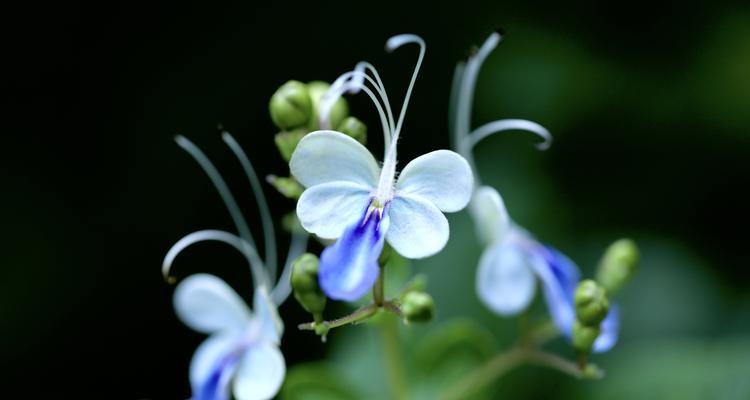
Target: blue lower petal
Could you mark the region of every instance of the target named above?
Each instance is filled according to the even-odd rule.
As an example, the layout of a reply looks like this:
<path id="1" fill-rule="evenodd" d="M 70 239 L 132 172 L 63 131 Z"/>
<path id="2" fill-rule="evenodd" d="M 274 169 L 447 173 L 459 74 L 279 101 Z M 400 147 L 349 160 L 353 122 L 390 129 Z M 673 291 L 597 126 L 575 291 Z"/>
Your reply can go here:
<path id="1" fill-rule="evenodd" d="M 385 234 L 381 220 L 381 210 L 373 209 L 368 206 L 360 221 L 347 229 L 334 245 L 328 247 L 322 252 L 319 267 L 319 282 L 322 289 L 329 298 L 336 300 L 354 301 L 362 297 L 374 284 L 379 273 L 379 269 L 377 261 L 383 247 Z"/>
<path id="2" fill-rule="evenodd" d="M 609 351 L 617 342 L 619 334 L 619 309 L 617 304 L 612 304 L 606 317 L 601 324 L 601 334 L 595 341 L 593 345 L 593 352 L 599 353 Z"/>
<path id="3" fill-rule="evenodd" d="M 193 396 L 192 400 L 229 400 L 229 385 L 238 365 L 242 351 L 235 351 L 222 358 L 212 371 L 205 381 L 198 386 L 193 388 Z"/>

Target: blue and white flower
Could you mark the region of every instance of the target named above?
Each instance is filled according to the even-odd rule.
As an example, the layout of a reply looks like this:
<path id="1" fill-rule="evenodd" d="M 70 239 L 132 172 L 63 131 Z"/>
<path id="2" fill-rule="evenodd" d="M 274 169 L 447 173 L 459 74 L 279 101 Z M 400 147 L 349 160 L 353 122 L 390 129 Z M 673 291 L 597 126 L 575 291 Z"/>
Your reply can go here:
<path id="1" fill-rule="evenodd" d="M 570 340 L 575 317 L 574 292 L 580 278 L 579 269 L 572 261 L 553 248 L 540 243 L 530 234 L 512 221 L 508 214 L 501 196 L 494 188 L 478 185 L 472 197 L 470 209 L 479 236 L 485 247 L 479 263 L 476 278 L 476 289 L 479 297 L 486 306 L 501 316 L 517 315 L 528 307 L 536 292 L 537 280 L 541 283 L 543 293 L 552 319 L 562 334 Z M 545 140 L 536 147 L 543 150 L 550 146 L 552 138 L 546 129 L 538 124 L 527 120 L 509 119 L 493 121 L 471 131 L 471 110 L 477 77 L 482 63 L 501 40 L 500 33 L 493 33 L 467 62 L 458 64 L 454 76 L 451 111 L 454 148 L 465 158 L 476 171 L 472 150 L 479 142 L 495 133 L 515 130 L 532 132 Z M 597 352 L 607 351 L 616 343 L 619 327 L 617 306 L 613 305 L 601 326 L 602 333 L 595 342 L 593 350 Z M 475 179 L 479 180 L 479 175 L 475 172 Z"/>
<path id="2" fill-rule="evenodd" d="M 476 288 L 479 298 L 489 309 L 502 316 L 512 316 L 524 311 L 529 305 L 534 297 L 538 278 L 552 320 L 563 335 L 570 340 L 575 317 L 574 292 L 580 280 L 579 268 L 567 257 L 555 249 L 539 242 L 530 234 L 512 221 L 508 214 L 501 196 L 494 188 L 483 186 L 475 192 L 470 208 L 479 236 L 485 247 L 480 259 L 476 277 Z M 607 316 L 601 325 L 602 333 L 594 343 L 593 352 L 601 352 L 609 350 L 617 341 L 619 327 L 618 308 L 613 303 Z"/>
<path id="3" fill-rule="evenodd" d="M 397 177 L 397 143 L 410 95 L 425 53 L 424 41 L 416 35 L 398 35 L 389 39 L 385 47 L 391 51 L 409 42 L 420 45 L 419 57 L 397 123 L 378 73 L 371 64 L 364 62 L 335 81 L 323 100 L 321 108 L 321 121 L 325 125 L 328 108 L 345 92 L 355 93 L 361 90 L 370 96 L 379 113 L 384 134 L 385 152 L 382 167 L 365 147 L 350 137 L 336 131 L 319 131 L 308 134 L 299 143 L 290 161 L 291 172 L 306 189 L 301 196 L 297 205 L 298 218 L 305 230 L 325 239 L 339 239 L 335 244 L 325 249 L 321 256 L 319 271 L 320 284 L 327 296 L 333 299 L 352 301 L 362 297 L 375 283 L 379 273 L 377 261 L 385 241 L 403 257 L 415 259 L 431 256 L 440 251 L 448 241 L 449 227 L 444 212 L 458 212 L 469 203 L 473 186 L 473 177 L 468 162 L 454 151 L 438 150 L 425 154 L 409 162 Z"/>
<path id="4" fill-rule="evenodd" d="M 194 400 L 228 400 L 231 392 L 237 400 L 257 400 L 273 398 L 281 388 L 286 370 L 285 360 L 279 348 L 284 326 L 278 315 L 277 308 L 290 294 L 289 276 L 292 261 L 304 252 L 308 236 L 298 235 L 293 237 L 283 272 L 276 283 L 276 248 L 275 237 L 268 207 L 259 182 L 250 162 L 236 141 L 226 132 L 222 138 L 239 159 L 253 189 L 261 214 L 266 248 L 264 261 L 258 255 L 251 232 L 230 191 L 214 166 L 198 148 L 184 137 L 177 137 L 177 143 L 195 158 L 213 182 L 227 207 L 240 234 L 217 230 L 203 230 L 191 233 L 174 244 L 164 259 L 162 272 L 169 280 L 169 272 L 176 257 L 189 246 L 202 241 L 218 241 L 232 246 L 246 258 L 252 273 L 254 284 L 253 308 L 252 312 L 239 295 L 220 278 L 207 274 L 192 275 L 180 283 L 174 292 L 174 307 L 179 318 L 193 330 L 210 335 L 197 349 L 191 361 L 189 376 Z"/>

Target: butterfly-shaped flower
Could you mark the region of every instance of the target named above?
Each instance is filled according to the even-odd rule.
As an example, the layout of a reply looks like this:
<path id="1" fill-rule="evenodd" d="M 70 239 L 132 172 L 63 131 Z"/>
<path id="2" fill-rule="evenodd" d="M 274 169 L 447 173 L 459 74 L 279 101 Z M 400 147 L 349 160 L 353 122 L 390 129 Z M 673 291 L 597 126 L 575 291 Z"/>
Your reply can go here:
<path id="1" fill-rule="evenodd" d="M 305 136 L 298 145 L 290 161 L 291 172 L 306 189 L 297 203 L 297 215 L 304 229 L 325 239 L 339 239 L 335 244 L 325 249 L 321 256 L 319 271 L 320 284 L 327 296 L 333 299 L 352 301 L 361 297 L 374 285 L 379 273 L 377 261 L 385 241 L 402 256 L 413 259 L 427 257 L 439 252 L 449 240 L 449 225 L 443 212 L 455 212 L 465 208 L 471 196 L 474 181 L 467 160 L 453 151 L 439 150 L 420 156 L 406 165 L 396 179 L 397 143 L 408 101 L 425 52 L 424 41 L 415 35 L 399 35 L 388 40 L 386 47 L 389 51 L 408 43 L 420 44 L 420 53 L 397 124 L 375 67 L 367 63 L 360 63 L 355 70 L 343 75 L 332 85 L 321 108 L 321 121 L 326 121 L 326 104 L 330 104 L 346 91 L 353 92 L 363 90 L 370 96 L 379 111 L 385 139 L 385 157 L 381 167 L 370 152 L 354 139 L 336 131 L 318 131 Z M 365 83 L 374 86 L 375 94 Z"/>
<path id="2" fill-rule="evenodd" d="M 247 157 L 232 136 L 225 132 L 223 138 L 241 162 L 257 200 L 262 218 L 266 249 L 265 260 L 261 260 L 246 222 L 226 184 L 208 158 L 193 144 L 184 137 L 178 137 L 177 142 L 196 159 L 212 180 L 230 212 L 240 235 L 218 230 L 204 230 L 191 233 L 180 240 L 168 251 L 163 263 L 163 272 L 166 278 L 176 257 L 189 246 L 202 241 L 218 241 L 232 246 L 247 259 L 254 279 L 254 299 L 252 312 L 239 295 L 222 280 L 212 275 L 204 274 L 192 275 L 180 283 L 174 292 L 174 304 L 178 317 L 187 325 L 196 331 L 210 335 L 197 349 L 191 361 L 189 376 L 194 400 L 228 400 L 231 392 L 237 400 L 257 400 L 274 398 L 281 386 L 286 370 L 284 358 L 279 348 L 284 326 L 277 313 L 277 308 L 290 294 L 289 278 L 291 262 L 303 252 L 306 245 L 306 235 L 297 235 L 293 237 L 284 270 L 275 285 L 276 244 L 269 211 L 258 180 Z"/>
<path id="3" fill-rule="evenodd" d="M 512 221 L 508 214 L 500 194 L 493 188 L 479 185 L 471 200 L 470 209 L 479 236 L 485 247 L 479 263 L 476 279 L 476 288 L 479 298 L 492 310 L 502 316 L 514 315 L 526 309 L 536 293 L 537 277 L 540 282 L 552 319 L 562 334 L 570 340 L 575 317 L 574 292 L 581 276 L 576 265 L 561 253 L 536 241 L 533 236 Z M 454 78 L 451 111 L 454 146 L 458 152 L 468 160 L 475 170 L 472 150 L 479 142 L 495 133 L 516 130 L 533 132 L 545 140 L 537 146 L 541 151 L 549 147 L 552 137 L 544 127 L 531 121 L 515 119 L 499 120 L 487 123 L 471 131 L 471 108 L 477 77 L 482 63 L 501 40 L 501 33 L 493 33 L 477 51 L 466 62 L 457 64 Z M 594 344 L 593 350 L 599 352 L 608 350 L 616 343 L 618 331 L 618 309 L 613 305 L 601 326 L 602 332 Z M 475 172 L 475 179 L 479 180 L 479 175 Z"/>
<path id="4" fill-rule="evenodd" d="M 538 277 L 550 315 L 560 332 L 570 341 L 572 334 L 572 328 L 575 317 L 574 292 L 580 280 L 579 268 L 567 257 L 553 248 L 540 243 L 522 228 L 515 224 L 509 216 L 500 195 L 494 188 L 483 186 L 475 192 L 470 208 L 478 234 L 485 247 L 480 259 L 476 277 L 476 288 L 478 296 L 486 306 L 499 315 L 506 316 L 516 315 L 527 308 L 535 295 Z M 601 326 L 602 332 L 594 343 L 593 352 L 601 352 L 609 350 L 617 341 L 619 327 L 618 310 L 617 305 L 612 305 Z"/>

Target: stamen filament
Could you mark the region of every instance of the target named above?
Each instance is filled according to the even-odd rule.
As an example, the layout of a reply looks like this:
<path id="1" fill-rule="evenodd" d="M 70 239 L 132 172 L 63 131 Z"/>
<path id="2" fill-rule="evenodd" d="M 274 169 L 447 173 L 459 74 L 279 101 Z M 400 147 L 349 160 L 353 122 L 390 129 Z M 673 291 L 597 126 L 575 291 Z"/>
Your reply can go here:
<path id="1" fill-rule="evenodd" d="M 277 250 L 274 226 L 271 218 L 271 214 L 259 180 L 249 159 L 240 146 L 229 132 L 224 132 L 221 137 L 230 148 L 238 159 L 248 179 L 259 208 L 264 236 L 266 269 L 267 267 L 269 271 L 269 278 L 272 283 L 276 279 L 277 267 Z"/>
<path id="2" fill-rule="evenodd" d="M 241 238 L 249 243 L 254 250 L 256 246 L 250 230 L 230 190 L 216 168 L 199 148 L 189 140 L 182 135 L 178 135 L 174 138 L 178 145 L 186 151 L 196 160 L 212 182 L 228 210 Z M 257 279 L 257 282 L 268 285 L 268 278 L 265 274 L 254 271 L 253 273 L 262 277 L 262 279 Z"/>
<path id="3" fill-rule="evenodd" d="M 241 253 L 249 263 L 255 284 L 255 288 L 266 283 L 267 277 L 263 272 L 262 263 L 258 254 L 253 245 L 234 234 L 225 231 L 217 230 L 202 230 L 188 234 L 174 244 L 167 253 L 163 261 L 162 268 L 162 273 L 165 279 L 170 283 L 174 283 L 174 278 L 170 276 L 171 267 L 178 255 L 186 248 L 196 243 L 206 241 L 216 241 L 225 243 L 231 245 Z"/>
<path id="4" fill-rule="evenodd" d="M 466 137 L 467 145 L 471 149 L 480 141 L 494 134 L 511 130 L 520 130 L 533 133 L 545 140 L 535 146 L 540 150 L 545 150 L 549 148 L 552 142 L 552 137 L 548 130 L 539 124 L 531 121 L 519 119 L 506 119 L 491 122 L 481 126 L 475 130 Z"/>
<path id="5" fill-rule="evenodd" d="M 309 236 L 305 233 L 293 233 L 284 268 L 280 277 L 270 294 L 271 300 L 278 306 L 282 304 L 291 293 L 290 277 L 292 268 L 292 263 L 301 255 L 305 252 Z"/>

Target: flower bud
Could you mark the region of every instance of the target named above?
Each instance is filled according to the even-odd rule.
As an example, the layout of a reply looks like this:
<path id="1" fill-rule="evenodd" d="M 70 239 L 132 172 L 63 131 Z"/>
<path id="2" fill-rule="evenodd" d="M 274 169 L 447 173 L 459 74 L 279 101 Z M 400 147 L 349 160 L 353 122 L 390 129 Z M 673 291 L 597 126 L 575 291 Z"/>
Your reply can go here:
<path id="1" fill-rule="evenodd" d="M 432 297 L 427 293 L 419 291 L 410 291 L 404 295 L 402 300 L 401 309 L 405 317 L 408 322 L 428 322 L 433 318 L 434 310 L 434 305 Z"/>
<path id="2" fill-rule="evenodd" d="M 291 159 L 292 154 L 296 148 L 297 145 L 307 132 L 303 127 L 289 131 L 285 131 L 277 133 L 274 138 L 275 143 L 283 159 L 287 162 Z"/>
<path id="3" fill-rule="evenodd" d="M 609 246 L 605 252 L 598 267 L 596 276 L 597 280 L 607 291 L 608 295 L 613 295 L 621 290 L 624 286 L 632 277 L 637 268 L 639 257 L 639 252 L 635 242 L 629 239 L 620 239 Z"/>
<path id="4" fill-rule="evenodd" d="M 312 104 L 312 115 L 308 122 L 308 127 L 310 131 L 313 131 L 321 129 L 319 122 L 320 105 L 321 99 L 330 87 L 330 84 L 322 81 L 312 81 L 307 84 L 307 88 Z M 331 108 L 328 115 L 329 127 L 332 129 L 339 126 L 344 119 L 348 116 L 349 112 L 348 102 L 342 97 L 337 100 Z"/>
<path id="5" fill-rule="evenodd" d="M 305 253 L 294 261 L 292 265 L 292 270 L 290 278 L 295 297 L 305 310 L 313 314 L 320 314 L 324 310 L 327 299 L 321 290 L 318 283 L 318 269 L 319 259 L 314 255 L 309 253 Z"/>
<path id="6" fill-rule="evenodd" d="M 572 333 L 572 344 L 574 349 L 580 354 L 589 354 L 596 339 L 601 334 L 601 330 L 598 326 L 588 326 L 584 325 L 578 320 L 573 322 Z"/>
<path id="7" fill-rule="evenodd" d="M 365 145 L 367 134 L 367 127 L 362 121 L 355 117 L 349 116 L 344 119 L 339 125 L 336 130 L 345 134 L 353 138 L 359 142 Z"/>
<path id="8" fill-rule="evenodd" d="M 609 305 L 605 290 L 592 280 L 585 280 L 580 282 L 575 291 L 574 296 L 574 300 L 577 319 L 584 325 L 593 327 L 597 327 L 606 316 L 608 312 Z"/>
<path id="9" fill-rule="evenodd" d="M 290 80 L 280 87 L 277 90 L 272 96 L 269 105 L 269 109 L 271 117 L 275 125 L 284 130 L 303 126 L 309 121 L 313 109 L 311 99 L 306 85 L 298 81 Z"/>
<path id="10" fill-rule="evenodd" d="M 290 199 L 296 200 L 300 197 L 304 189 L 294 178 L 290 177 L 280 177 L 273 175 L 268 175 L 267 178 L 268 183 L 275 187 L 281 194 Z"/>

